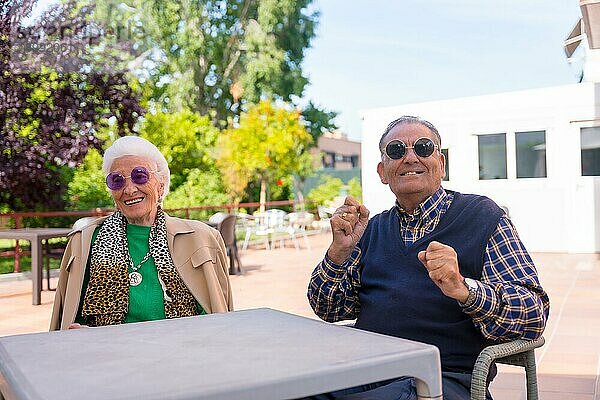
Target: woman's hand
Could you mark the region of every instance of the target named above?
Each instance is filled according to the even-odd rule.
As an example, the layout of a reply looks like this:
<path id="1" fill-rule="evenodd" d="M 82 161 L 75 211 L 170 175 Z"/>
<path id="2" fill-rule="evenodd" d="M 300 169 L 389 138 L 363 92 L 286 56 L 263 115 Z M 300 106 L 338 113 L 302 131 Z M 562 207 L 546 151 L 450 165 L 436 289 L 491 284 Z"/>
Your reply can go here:
<path id="1" fill-rule="evenodd" d="M 82 325 L 78 323 L 73 323 L 69 325 L 68 329 L 76 329 L 89 328 L 89 326 L 87 325 Z"/>

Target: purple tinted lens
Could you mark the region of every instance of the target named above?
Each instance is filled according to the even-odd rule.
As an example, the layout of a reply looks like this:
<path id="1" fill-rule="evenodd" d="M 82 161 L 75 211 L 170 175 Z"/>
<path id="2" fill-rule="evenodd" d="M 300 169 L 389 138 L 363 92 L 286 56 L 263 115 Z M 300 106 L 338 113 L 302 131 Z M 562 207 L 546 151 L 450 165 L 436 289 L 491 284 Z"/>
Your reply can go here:
<path id="1" fill-rule="evenodd" d="M 131 178 L 134 183 L 140 185 L 146 184 L 149 180 L 150 176 L 149 173 L 147 169 L 143 167 L 135 167 L 131 172 Z"/>
<path id="2" fill-rule="evenodd" d="M 106 176 L 106 183 L 109 189 L 116 191 L 121 189 L 125 186 L 125 182 L 128 177 L 124 177 L 121 173 L 117 172 L 112 172 Z M 142 167 L 136 167 L 132 169 L 130 177 L 133 183 L 137 185 L 143 185 L 149 182 L 150 177 L 150 173 L 146 168 Z"/>
<path id="3" fill-rule="evenodd" d="M 119 173 L 117 172 L 113 172 L 109 174 L 108 174 L 106 178 L 106 183 L 109 189 L 114 190 L 119 190 L 123 188 L 125 184 L 125 177 Z"/>

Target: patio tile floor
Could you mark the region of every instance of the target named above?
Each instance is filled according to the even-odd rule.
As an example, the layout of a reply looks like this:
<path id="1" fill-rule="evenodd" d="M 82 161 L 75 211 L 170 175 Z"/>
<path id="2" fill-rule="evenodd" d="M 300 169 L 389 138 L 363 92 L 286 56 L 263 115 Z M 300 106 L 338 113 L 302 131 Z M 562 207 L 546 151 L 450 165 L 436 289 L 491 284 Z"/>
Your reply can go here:
<path id="1" fill-rule="evenodd" d="M 600 368 L 600 291 L 597 287 L 600 280 L 600 254 L 568 254 L 534 253 L 533 257 L 536 263 L 541 280 L 551 299 L 551 315 L 545 332 L 546 344 L 536 352 L 540 398 L 545 400 L 566 399 L 600 400 L 599 372 Z M 330 234 L 310 235 L 311 250 L 303 249 L 297 252 L 290 242 L 285 248 L 279 248 L 268 251 L 259 247 L 240 252 L 244 275 L 230 277 L 236 310 L 260 307 L 268 307 L 316 319 L 306 300 L 306 287 L 312 269 L 322 257 L 330 241 Z M 0 281 L 0 336 L 47 331 L 55 292 L 42 291 L 42 304 L 38 306 L 31 305 L 31 280 Z M 525 399 L 525 378 L 522 368 L 507 366 L 499 366 L 499 374 L 492 384 L 491 390 L 495 400 L 506 400 Z M 56 278 L 52 279 L 52 286 L 56 286 Z"/>

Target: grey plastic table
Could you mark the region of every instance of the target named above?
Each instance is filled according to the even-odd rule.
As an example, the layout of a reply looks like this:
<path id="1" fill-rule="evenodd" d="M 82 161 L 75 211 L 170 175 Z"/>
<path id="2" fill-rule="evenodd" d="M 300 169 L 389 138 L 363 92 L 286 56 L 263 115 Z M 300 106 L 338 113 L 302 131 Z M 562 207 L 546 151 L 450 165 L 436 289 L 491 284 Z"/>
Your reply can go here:
<path id="1" fill-rule="evenodd" d="M 123 325 L 56 332 L 19 335 L 0 338 L 0 390 L 7 399 L 197 399 L 224 400 L 271 400 L 292 399 L 406 375 L 416 376 L 419 399 L 441 399 L 442 391 L 439 352 L 434 346 L 326 323 L 270 309 L 256 309 L 229 313 Z"/>
<path id="2" fill-rule="evenodd" d="M 67 237 L 72 228 L 19 228 L 21 229 L 0 230 L 0 239 L 28 240 L 31 244 L 31 261 L 32 283 L 32 305 L 39 305 L 41 302 L 42 264 L 42 240 L 54 238 Z"/>

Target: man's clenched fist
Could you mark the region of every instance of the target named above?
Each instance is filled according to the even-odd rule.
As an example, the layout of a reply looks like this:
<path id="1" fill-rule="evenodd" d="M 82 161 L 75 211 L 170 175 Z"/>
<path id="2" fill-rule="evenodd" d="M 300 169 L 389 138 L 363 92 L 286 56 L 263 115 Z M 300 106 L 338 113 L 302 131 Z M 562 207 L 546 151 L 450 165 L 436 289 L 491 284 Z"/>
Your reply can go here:
<path id="1" fill-rule="evenodd" d="M 445 295 L 464 303 L 469 295 L 469 291 L 464 284 L 464 277 L 460 274 L 456 252 L 452 247 L 433 240 L 424 251 L 419 252 L 418 257 L 428 271 L 430 279 L 440 288 Z"/>

